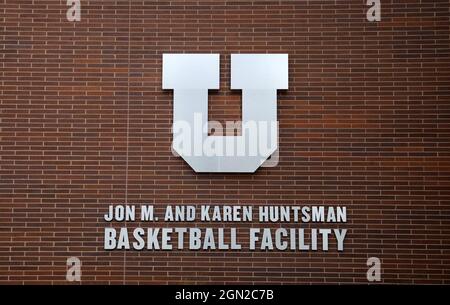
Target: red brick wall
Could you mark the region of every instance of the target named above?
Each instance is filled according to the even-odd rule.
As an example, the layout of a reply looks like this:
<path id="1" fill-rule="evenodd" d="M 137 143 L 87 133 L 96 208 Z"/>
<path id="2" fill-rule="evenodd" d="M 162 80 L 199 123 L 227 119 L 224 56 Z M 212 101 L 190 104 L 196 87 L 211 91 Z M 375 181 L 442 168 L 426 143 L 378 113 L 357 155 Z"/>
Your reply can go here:
<path id="1" fill-rule="evenodd" d="M 382 281 L 388 283 L 450 283 L 450 69 L 449 0 L 382 0 L 382 22 L 367 22 L 365 0 L 233 1 L 118 1 L 82 0 L 81 22 L 67 22 L 65 0 L 0 0 L 0 65 L 1 69 L 0 128 L 0 283 L 65 283 L 66 257 L 77 256 L 82 260 L 82 283 L 366 283 L 366 258 L 376 256 L 382 260 Z M 172 156 L 170 149 L 171 138 L 172 92 L 161 90 L 162 54 L 168 52 L 212 52 L 221 54 L 221 90 L 210 95 L 210 119 L 225 121 L 240 119 L 240 93 L 229 91 L 229 54 L 234 53 L 289 53 L 289 89 L 278 94 L 278 112 L 280 123 L 280 165 L 274 168 L 261 168 L 254 174 L 195 174 L 182 159 Z M 348 210 L 348 235 L 344 252 L 295 252 L 121 251 L 107 252 L 103 250 L 103 215 L 108 205 L 122 202 L 155 204 L 161 209 L 168 204 L 227 204 L 346 205 Z"/>

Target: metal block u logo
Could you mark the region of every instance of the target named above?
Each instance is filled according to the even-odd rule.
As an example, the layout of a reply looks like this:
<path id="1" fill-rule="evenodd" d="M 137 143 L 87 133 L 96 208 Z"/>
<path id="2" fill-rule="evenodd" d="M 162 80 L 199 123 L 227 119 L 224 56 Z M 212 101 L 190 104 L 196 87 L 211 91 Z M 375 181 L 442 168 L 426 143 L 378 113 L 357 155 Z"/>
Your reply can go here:
<path id="1" fill-rule="evenodd" d="M 242 132 L 240 136 L 226 136 L 208 135 L 208 89 L 219 89 L 220 67 L 220 59 L 219 54 L 163 54 L 163 89 L 173 89 L 173 139 L 172 148 L 179 155 L 197 172 L 225 172 L 248 173 L 256 171 L 272 153 L 276 151 L 278 147 L 277 89 L 288 89 L 288 54 L 231 54 L 231 89 L 237 89 L 242 90 Z"/>

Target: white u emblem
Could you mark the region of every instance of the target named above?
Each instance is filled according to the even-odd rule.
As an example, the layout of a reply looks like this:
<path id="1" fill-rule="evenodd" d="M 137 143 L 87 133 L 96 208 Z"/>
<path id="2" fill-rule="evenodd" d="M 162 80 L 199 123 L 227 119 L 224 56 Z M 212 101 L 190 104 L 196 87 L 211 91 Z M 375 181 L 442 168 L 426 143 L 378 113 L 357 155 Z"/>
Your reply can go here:
<path id="1" fill-rule="evenodd" d="M 267 158 L 278 149 L 277 94 L 277 89 L 288 89 L 288 54 L 231 54 L 231 89 L 242 89 L 242 131 L 241 136 L 208 136 L 208 89 L 219 89 L 220 69 L 219 54 L 163 54 L 163 89 L 173 89 L 173 149 L 197 172 L 236 172 L 240 173 L 256 171 Z"/>

